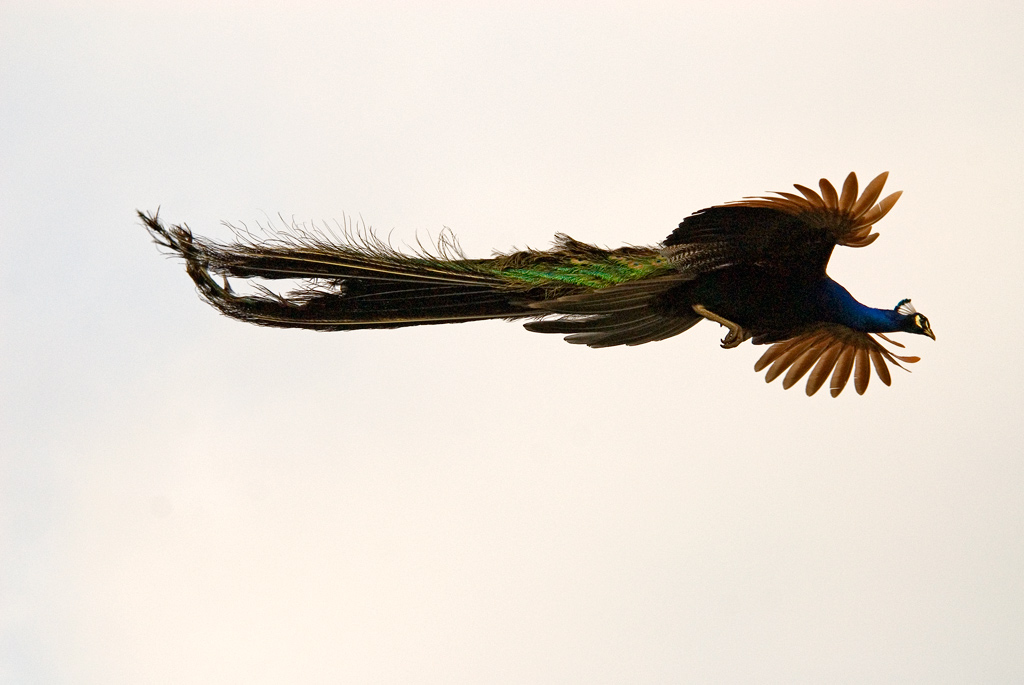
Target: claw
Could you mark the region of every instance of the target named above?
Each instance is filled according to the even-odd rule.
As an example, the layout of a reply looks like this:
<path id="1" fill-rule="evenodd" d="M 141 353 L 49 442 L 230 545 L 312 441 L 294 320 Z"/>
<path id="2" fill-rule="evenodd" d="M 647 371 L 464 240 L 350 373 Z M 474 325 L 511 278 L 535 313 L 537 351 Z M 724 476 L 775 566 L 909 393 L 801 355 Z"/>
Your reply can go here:
<path id="1" fill-rule="evenodd" d="M 703 305 L 695 304 L 692 308 L 698 314 L 725 327 L 729 330 L 728 334 L 721 340 L 721 347 L 724 349 L 731 349 L 737 347 L 743 342 L 751 337 L 750 333 L 737 324 L 721 317 L 707 310 Z"/>
<path id="2" fill-rule="evenodd" d="M 739 345 L 750 337 L 742 328 L 738 327 L 734 329 L 730 329 L 729 333 L 721 340 L 721 345 L 723 349 L 730 349 Z"/>

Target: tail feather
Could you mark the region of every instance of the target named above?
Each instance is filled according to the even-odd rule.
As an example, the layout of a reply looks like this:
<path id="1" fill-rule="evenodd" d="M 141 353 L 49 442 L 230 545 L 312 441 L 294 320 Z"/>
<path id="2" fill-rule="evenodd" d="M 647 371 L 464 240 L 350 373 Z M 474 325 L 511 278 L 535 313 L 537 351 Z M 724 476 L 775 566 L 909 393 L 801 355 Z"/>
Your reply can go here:
<path id="1" fill-rule="evenodd" d="M 291 279 L 333 279 L 351 277 L 370 280 L 452 283 L 461 285 L 472 281 L 497 285 L 501 281 L 483 268 L 488 260 L 469 260 L 464 258 L 451 238 L 442 237 L 439 243 L 439 255 L 404 255 L 371 235 L 346 235 L 349 243 L 337 244 L 308 232 L 302 232 L 262 242 L 250 241 L 224 245 L 194 237 L 188 227 L 177 225 L 165 228 L 157 215 L 138 213 L 157 242 L 189 260 L 201 261 L 208 270 L 240 278 Z"/>
<path id="2" fill-rule="evenodd" d="M 431 260 L 425 256 L 409 257 L 373 241 L 339 246 L 307 235 L 298 239 L 259 244 L 220 245 L 194 237 L 186 226 L 165 226 L 156 214 L 138 213 L 157 243 L 184 258 L 187 270 L 204 299 L 228 316 L 261 325 L 332 330 L 396 327 L 501 318 L 538 316 L 529 306 L 532 292 L 503 292 L 501 277 L 483 271 L 487 260 Z M 257 294 L 235 294 L 227 282 L 217 283 L 212 274 L 248 279 L 299 279 L 307 282 L 301 289 L 281 295 L 256 285 Z"/>
<path id="3" fill-rule="evenodd" d="M 663 294 L 687 278 L 655 249 L 627 247 L 609 251 L 559 235 L 552 250 L 515 252 L 486 259 L 467 259 L 450 236 L 443 236 L 433 252 L 405 255 L 370 235 L 346 235 L 342 244 L 302 231 L 258 243 L 255 239 L 224 245 L 195 237 L 185 225 L 164 226 L 157 214 L 138 214 L 157 243 L 186 260 L 186 268 L 204 299 L 228 316 L 261 325 L 331 330 L 396 327 L 493 319 L 550 318 L 525 324 L 531 331 L 568 334 L 567 341 L 599 347 L 659 340 L 684 331 L 701 318 L 686 309 L 681 316 L 665 309 Z M 228 279 L 298 280 L 303 286 L 281 295 L 258 283 L 251 294 L 234 293 Z"/>
<path id="4" fill-rule="evenodd" d="M 534 308 L 565 315 L 558 319 L 530 322 L 524 326 L 534 332 L 567 334 L 565 341 L 576 344 L 585 344 L 591 347 L 606 347 L 620 345 L 635 345 L 661 340 L 682 333 L 700 321 L 702 317 L 688 308 L 667 307 L 664 298 L 667 292 L 688 279 L 682 273 L 677 273 L 666 276 L 655 277 L 577 295 L 565 296 L 552 301 L 533 304 Z"/>

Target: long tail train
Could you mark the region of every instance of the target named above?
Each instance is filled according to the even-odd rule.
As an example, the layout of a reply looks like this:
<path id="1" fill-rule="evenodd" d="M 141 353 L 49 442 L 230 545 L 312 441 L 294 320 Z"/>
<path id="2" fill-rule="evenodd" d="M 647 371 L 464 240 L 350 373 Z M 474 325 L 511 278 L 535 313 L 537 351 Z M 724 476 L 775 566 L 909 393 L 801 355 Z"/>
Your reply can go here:
<path id="1" fill-rule="evenodd" d="M 570 341 L 594 345 L 634 344 L 671 336 L 698 322 L 699 316 L 667 327 L 661 319 L 654 325 L 657 296 L 679 281 L 677 273 L 656 249 L 629 247 L 607 250 L 559 235 L 553 248 L 546 251 L 520 251 L 484 259 L 467 259 L 451 236 L 443 236 L 433 253 L 406 255 L 370 235 L 345 235 L 346 243 L 335 243 L 318 234 L 298 232 L 266 242 L 240 241 L 227 246 L 195 237 L 185 225 L 164 226 L 157 214 L 138 214 L 156 242 L 185 259 L 187 270 L 205 300 L 228 316 L 260 325 L 328 330 L 348 330 L 462 322 L 491 319 L 536 319 L 556 314 L 569 315 L 555 320 L 529 322 L 526 327 L 539 332 L 570 333 Z M 227 282 L 227 277 L 246 279 L 288 279 L 302 281 L 301 288 L 281 295 L 259 285 L 256 294 L 236 294 Z M 214 274 L 224 277 L 220 284 Z"/>

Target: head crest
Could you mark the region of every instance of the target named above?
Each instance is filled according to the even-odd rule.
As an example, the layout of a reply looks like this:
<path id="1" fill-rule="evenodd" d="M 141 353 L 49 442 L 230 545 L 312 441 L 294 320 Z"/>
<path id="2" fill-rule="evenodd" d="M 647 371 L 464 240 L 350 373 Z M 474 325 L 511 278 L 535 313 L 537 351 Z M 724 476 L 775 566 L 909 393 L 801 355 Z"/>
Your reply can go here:
<path id="1" fill-rule="evenodd" d="M 917 311 L 909 298 L 900 301 L 894 309 L 897 313 L 908 316 L 917 313 Z"/>

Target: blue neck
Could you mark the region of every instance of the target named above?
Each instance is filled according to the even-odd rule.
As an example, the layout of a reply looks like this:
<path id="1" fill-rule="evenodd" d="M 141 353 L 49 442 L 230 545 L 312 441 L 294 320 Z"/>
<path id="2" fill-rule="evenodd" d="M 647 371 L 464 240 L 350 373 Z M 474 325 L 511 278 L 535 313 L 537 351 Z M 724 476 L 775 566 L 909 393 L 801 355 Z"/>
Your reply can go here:
<path id="1" fill-rule="evenodd" d="M 829 321 L 847 326 L 857 331 L 885 333 L 904 330 L 905 322 L 908 317 L 891 309 L 878 309 L 865 306 L 859 302 L 844 288 L 827 276 L 821 283 L 817 299 L 818 313 L 823 321 Z"/>

